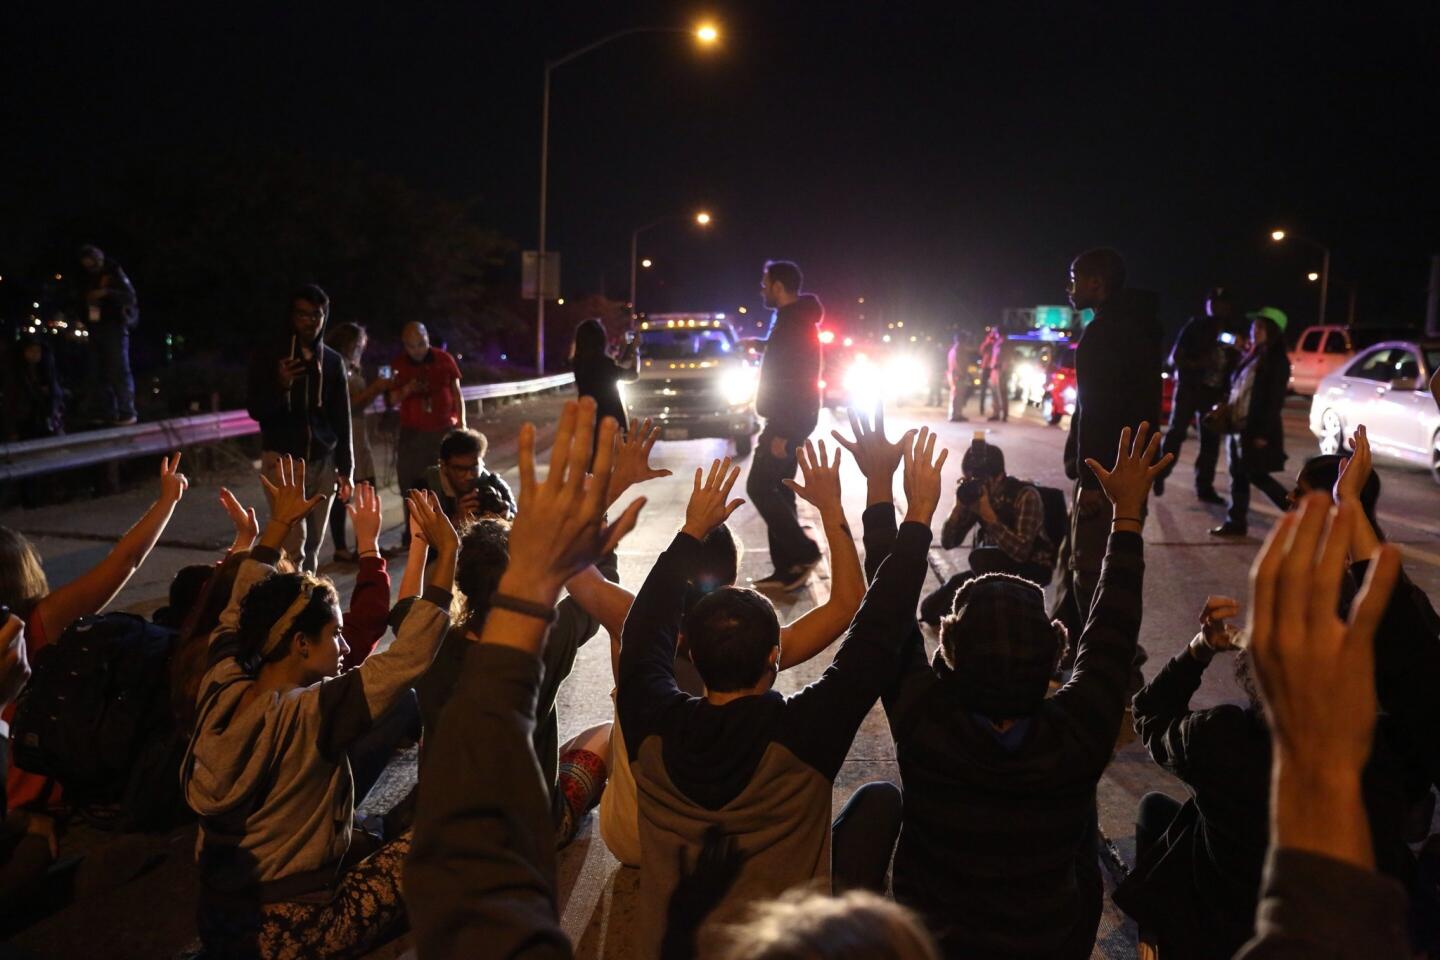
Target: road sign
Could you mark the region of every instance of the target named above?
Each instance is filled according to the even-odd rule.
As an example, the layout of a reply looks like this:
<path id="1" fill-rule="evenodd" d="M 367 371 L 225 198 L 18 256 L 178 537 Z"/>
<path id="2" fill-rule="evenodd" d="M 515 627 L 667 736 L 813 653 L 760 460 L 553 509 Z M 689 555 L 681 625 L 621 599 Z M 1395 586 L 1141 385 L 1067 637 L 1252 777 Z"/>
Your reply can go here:
<path id="1" fill-rule="evenodd" d="M 536 300 L 538 251 L 523 251 L 522 256 L 522 299 Z M 545 271 L 544 294 L 546 300 L 555 300 L 559 298 L 560 282 L 560 253 L 551 251 L 545 254 Z"/>

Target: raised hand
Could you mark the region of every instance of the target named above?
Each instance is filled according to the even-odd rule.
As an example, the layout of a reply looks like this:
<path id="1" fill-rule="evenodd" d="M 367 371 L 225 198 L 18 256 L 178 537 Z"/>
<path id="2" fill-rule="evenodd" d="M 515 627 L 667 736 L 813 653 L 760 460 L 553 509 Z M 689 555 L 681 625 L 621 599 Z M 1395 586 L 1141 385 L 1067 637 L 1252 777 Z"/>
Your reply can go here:
<path id="1" fill-rule="evenodd" d="M 0 621 L 0 708 L 7 706 L 17 697 L 31 675 L 24 634 L 24 623 L 18 616 L 9 613 L 7 608 L 5 620 Z"/>
<path id="2" fill-rule="evenodd" d="M 714 460 L 707 477 L 702 468 L 696 468 L 693 490 L 686 509 L 686 519 L 681 531 L 703 541 L 709 533 L 727 520 L 736 509 L 744 503 L 744 499 L 729 500 L 729 495 L 740 473 L 740 467 L 732 467 L 730 457 Z"/>
<path id="3" fill-rule="evenodd" d="M 540 483 L 535 476 L 535 425 L 526 423 L 520 431 L 520 488 L 517 513 L 509 538 L 510 564 L 501 583 L 501 592 L 540 604 L 553 604 L 564 581 L 612 550 L 633 527 L 646 500 L 637 497 L 614 524 L 605 523 L 606 496 L 614 469 L 616 421 L 604 418 L 594 448 L 593 475 L 585 472 L 591 461 L 596 409 L 592 397 L 566 403 L 559 422 L 547 477 Z"/>
<path id="4" fill-rule="evenodd" d="M 948 457 L 948 449 L 942 448 L 935 458 L 936 435 L 926 427 L 922 427 L 914 438 L 913 443 L 906 443 L 902 452 L 905 465 L 904 486 L 907 502 L 906 522 L 919 522 L 928 527 L 941 498 L 941 485 L 943 465 Z M 904 441 L 911 436 L 907 432 Z"/>
<path id="5" fill-rule="evenodd" d="M 895 472 L 902 458 L 904 450 L 909 447 L 916 431 L 909 430 L 894 444 L 886 439 L 883 404 L 877 404 L 871 421 L 868 425 L 864 416 L 851 409 L 848 414 L 854 439 L 848 440 L 837 431 L 832 431 L 832 437 L 851 454 L 877 497 L 882 486 L 887 496 Z"/>
<path id="6" fill-rule="evenodd" d="M 1207 598 L 1200 616 L 1203 640 L 1211 650 L 1217 652 L 1232 651 L 1237 649 L 1236 640 L 1239 635 L 1238 630 L 1225 621 L 1238 617 L 1241 608 L 1238 600 L 1229 597 L 1212 595 Z"/>
<path id="7" fill-rule="evenodd" d="M 823 517 L 832 517 L 842 512 L 840 469 L 842 452 L 839 448 L 835 449 L 833 460 L 829 459 L 826 444 L 822 439 L 818 443 L 818 458 L 815 444 L 807 439 L 803 447 L 797 451 L 797 461 L 803 483 L 788 478 L 782 479 L 782 483 L 798 496 L 815 506 Z"/>
<path id="8" fill-rule="evenodd" d="M 673 472 L 667 469 L 654 469 L 649 462 L 650 454 L 661 433 L 661 428 L 653 424 L 649 417 L 642 422 L 637 419 L 631 419 L 628 434 L 616 444 L 614 464 L 607 489 L 607 508 L 615 503 L 632 486 L 649 480 L 671 476 Z"/>
<path id="9" fill-rule="evenodd" d="M 1364 424 L 1358 426 L 1351 440 L 1352 454 L 1343 461 L 1333 490 L 1334 498 L 1337 503 L 1344 501 L 1358 503 L 1361 494 L 1372 471 L 1371 451 Z"/>
<path id="10" fill-rule="evenodd" d="M 354 487 L 352 495 L 346 509 L 356 535 L 357 552 L 362 555 L 369 553 L 379 554 L 378 540 L 383 516 L 380 495 L 370 483 L 365 482 Z"/>
<path id="11" fill-rule="evenodd" d="M 188 478 L 177 470 L 181 459 L 181 452 L 176 452 L 173 457 L 163 457 L 160 472 L 161 495 L 160 500 L 173 504 L 177 503 L 181 500 L 189 485 Z"/>
<path id="12" fill-rule="evenodd" d="M 260 525 L 254 508 L 245 508 L 228 488 L 222 487 L 219 493 L 219 502 L 229 517 L 235 530 L 235 537 L 231 548 L 232 552 L 249 550 L 260 533 Z"/>
<path id="13" fill-rule="evenodd" d="M 453 557 L 458 554 L 459 538 L 450 520 L 444 512 L 434 492 L 427 490 L 412 490 L 407 498 L 410 513 L 423 533 L 425 541 L 441 555 Z M 357 528 L 357 541 L 361 534 Z"/>
<path id="14" fill-rule="evenodd" d="M 1274 742 L 1273 839 L 1278 845 L 1308 850 L 1364 866 L 1373 864 L 1373 852 L 1360 799 L 1359 777 L 1370 752 L 1377 712 L 1373 639 L 1400 570 L 1396 547 L 1382 546 L 1371 562 L 1364 585 L 1351 604 L 1348 622 L 1338 619 L 1337 610 L 1359 507 L 1343 502 L 1331 510 L 1328 496 L 1308 495 L 1274 526 L 1250 572 L 1249 648 Z"/>
<path id="15" fill-rule="evenodd" d="M 276 461 L 274 481 L 262 474 L 261 481 L 271 501 L 271 524 L 283 524 L 287 529 L 304 518 L 308 513 L 326 499 L 326 494 L 320 493 L 310 497 L 305 496 L 305 479 L 306 465 L 304 460 L 285 455 Z"/>
<path id="16" fill-rule="evenodd" d="M 1148 422 L 1142 422 L 1135 432 L 1133 444 L 1129 427 L 1122 428 L 1115 466 L 1108 471 L 1091 457 L 1084 461 L 1096 475 L 1106 495 L 1113 504 L 1116 517 L 1137 521 L 1154 480 L 1174 461 L 1174 455 L 1167 453 L 1156 462 L 1162 440 L 1158 432 L 1151 436 Z"/>

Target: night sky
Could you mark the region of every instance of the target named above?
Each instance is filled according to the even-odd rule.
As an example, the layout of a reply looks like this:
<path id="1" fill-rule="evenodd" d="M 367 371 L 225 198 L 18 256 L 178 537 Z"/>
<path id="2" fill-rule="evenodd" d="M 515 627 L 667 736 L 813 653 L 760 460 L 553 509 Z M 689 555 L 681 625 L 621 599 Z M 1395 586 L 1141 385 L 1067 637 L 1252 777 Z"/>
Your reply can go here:
<path id="1" fill-rule="evenodd" d="M 1249 306 L 1276 302 L 1304 322 L 1315 315 L 1317 253 L 1267 240 L 1277 224 L 1326 242 L 1334 249 L 1333 318 L 1344 318 L 1346 282 L 1358 282 L 1361 320 L 1421 322 L 1429 258 L 1440 242 L 1440 5 L 1345 4 L 1345 15 L 1316 13 L 1321 4 L 909 3 L 675 3 L 197 4 L 145 5 L 8 4 L 0 34 L 5 133 L 0 153 L 6 187 L 46 197 L 55 218 L 8 224 L 0 255 L 16 263 L 85 211 L 96 165 L 193 150 L 262 145 L 353 159 L 443 196 L 478 197 L 477 216 L 527 249 L 535 244 L 541 63 L 613 30 L 635 25 L 688 25 L 711 16 L 725 35 L 718 50 L 701 51 L 683 35 L 631 36 L 556 71 L 552 122 L 551 247 L 562 253 L 567 297 L 602 289 L 625 298 L 629 231 L 640 222 L 705 207 L 717 221 L 707 233 L 678 222 L 647 233 L 641 252 L 658 263 L 642 280 L 641 307 L 728 310 L 755 303 L 760 263 L 767 257 L 793 258 L 842 322 L 860 310 L 931 324 L 993 322 L 1004 307 L 1062 302 L 1067 261 L 1086 246 L 1113 244 L 1128 257 L 1132 284 L 1156 290 L 1172 328 L 1215 282 L 1232 286 Z"/>

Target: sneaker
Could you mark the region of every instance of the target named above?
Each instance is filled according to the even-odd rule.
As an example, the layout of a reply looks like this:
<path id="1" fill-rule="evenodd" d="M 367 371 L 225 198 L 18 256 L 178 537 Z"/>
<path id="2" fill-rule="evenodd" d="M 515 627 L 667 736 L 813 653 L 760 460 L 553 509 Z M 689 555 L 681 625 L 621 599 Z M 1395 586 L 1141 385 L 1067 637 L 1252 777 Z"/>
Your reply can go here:
<path id="1" fill-rule="evenodd" d="M 782 570 L 778 570 L 766 577 L 753 582 L 753 588 L 763 593 L 768 592 L 782 593 L 797 590 L 807 583 L 818 560 L 809 563 L 796 565 Z"/>
<path id="2" fill-rule="evenodd" d="M 1206 503 L 1217 505 L 1226 505 L 1226 500 L 1213 488 L 1198 490 L 1196 493 L 1197 500 Z"/>
<path id="3" fill-rule="evenodd" d="M 1248 529 L 1246 526 L 1238 525 L 1228 522 L 1209 530 L 1210 535 L 1220 537 L 1243 537 L 1247 535 Z"/>
<path id="4" fill-rule="evenodd" d="M 138 422 L 138 417 L 132 414 L 131 416 L 119 418 L 109 421 L 109 425 L 115 427 L 120 427 L 134 425 Z"/>
<path id="5" fill-rule="evenodd" d="M 356 551 L 346 548 L 335 548 L 332 559 L 336 562 L 353 563 L 358 560 L 358 555 Z"/>
<path id="6" fill-rule="evenodd" d="M 950 422 L 969 422 L 969 418 L 962 414 L 948 418 Z"/>
<path id="7" fill-rule="evenodd" d="M 393 559 L 397 557 L 403 556 L 408 553 L 408 546 L 401 544 L 381 548 L 381 556 L 386 559 Z"/>

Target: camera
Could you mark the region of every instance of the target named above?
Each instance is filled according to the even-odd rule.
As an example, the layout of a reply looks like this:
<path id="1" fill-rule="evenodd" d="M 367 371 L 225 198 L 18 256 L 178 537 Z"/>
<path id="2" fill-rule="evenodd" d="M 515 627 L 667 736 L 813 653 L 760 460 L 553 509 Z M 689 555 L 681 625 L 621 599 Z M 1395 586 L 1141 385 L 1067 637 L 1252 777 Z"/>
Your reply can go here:
<path id="1" fill-rule="evenodd" d="M 957 486 L 956 493 L 957 500 L 961 503 L 970 506 L 978 502 L 983 494 L 987 478 L 977 477 L 966 477 L 961 480 Z"/>

